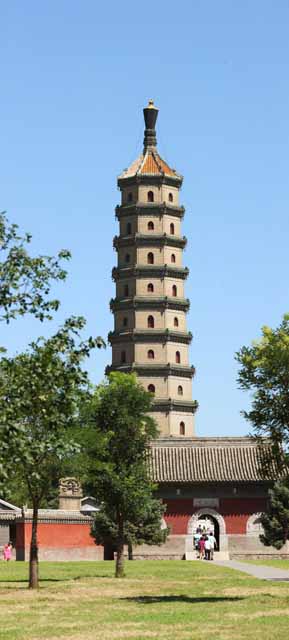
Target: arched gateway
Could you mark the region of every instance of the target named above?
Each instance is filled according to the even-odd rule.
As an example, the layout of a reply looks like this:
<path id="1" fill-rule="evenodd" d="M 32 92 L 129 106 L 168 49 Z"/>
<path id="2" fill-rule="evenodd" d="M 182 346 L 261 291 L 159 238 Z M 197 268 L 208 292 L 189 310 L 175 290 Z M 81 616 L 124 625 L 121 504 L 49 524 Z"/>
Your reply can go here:
<path id="1" fill-rule="evenodd" d="M 228 546 L 225 521 L 222 515 L 220 514 L 214 509 L 206 507 L 201 507 L 192 515 L 188 523 L 186 541 L 186 559 L 191 559 L 195 558 L 195 554 L 193 544 L 193 536 L 199 526 L 204 527 L 208 530 L 213 531 L 217 542 L 217 550 L 223 552 L 227 552 Z"/>

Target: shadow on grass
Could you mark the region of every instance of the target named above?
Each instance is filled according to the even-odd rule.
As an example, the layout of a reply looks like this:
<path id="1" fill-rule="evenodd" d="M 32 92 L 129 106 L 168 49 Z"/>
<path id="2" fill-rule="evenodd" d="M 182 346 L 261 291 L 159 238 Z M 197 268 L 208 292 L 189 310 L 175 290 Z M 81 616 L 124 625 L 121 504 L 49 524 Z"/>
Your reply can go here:
<path id="1" fill-rule="evenodd" d="M 233 602 L 240 601 L 246 599 L 245 597 L 220 597 L 216 596 L 208 597 L 191 597 L 184 595 L 167 595 L 162 596 L 144 596 L 126 597 L 120 599 L 135 602 L 142 604 L 167 603 L 176 602 L 183 602 L 191 604 L 205 603 L 228 602 Z"/>
<path id="2" fill-rule="evenodd" d="M 0 583 L 28 583 L 29 581 L 30 580 L 26 579 L 8 578 L 6 579 L 0 579 Z M 59 582 L 64 581 L 63 579 L 51 578 L 41 578 L 43 579 L 39 579 L 39 583 L 44 582 Z"/>

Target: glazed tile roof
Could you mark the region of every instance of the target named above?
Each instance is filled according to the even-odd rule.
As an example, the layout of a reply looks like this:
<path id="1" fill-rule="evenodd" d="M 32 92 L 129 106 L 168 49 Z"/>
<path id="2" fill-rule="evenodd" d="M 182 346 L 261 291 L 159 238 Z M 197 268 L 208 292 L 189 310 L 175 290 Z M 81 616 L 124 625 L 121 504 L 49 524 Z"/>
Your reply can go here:
<path id="1" fill-rule="evenodd" d="M 166 175 L 178 178 L 182 178 L 175 170 L 170 168 L 167 163 L 163 160 L 156 150 L 156 149 L 151 147 L 146 150 L 145 154 L 141 154 L 130 166 L 129 168 L 124 170 L 122 174 L 118 177 L 122 179 L 125 178 L 133 177 L 137 175 Z"/>
<path id="2" fill-rule="evenodd" d="M 254 440 L 250 438 L 194 438 L 190 439 L 166 438 L 161 438 L 152 444 L 151 451 L 151 469 L 153 481 L 160 483 L 183 483 L 218 482 L 247 482 L 264 481 L 260 467 L 262 455 Z M 272 467 L 267 479 L 276 479 L 276 470 Z"/>

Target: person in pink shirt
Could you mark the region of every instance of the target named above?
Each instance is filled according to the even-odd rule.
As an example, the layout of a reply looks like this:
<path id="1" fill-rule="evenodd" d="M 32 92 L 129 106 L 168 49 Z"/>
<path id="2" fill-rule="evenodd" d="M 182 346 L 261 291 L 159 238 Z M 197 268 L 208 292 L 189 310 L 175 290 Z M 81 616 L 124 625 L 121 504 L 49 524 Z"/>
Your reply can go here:
<path id="1" fill-rule="evenodd" d="M 204 558 L 205 548 L 205 537 L 204 535 L 200 538 L 199 543 L 200 560 Z"/>
<path id="2" fill-rule="evenodd" d="M 7 545 L 6 543 L 3 550 L 3 559 L 7 561 L 10 561 L 12 556 L 12 544 L 10 541 Z"/>

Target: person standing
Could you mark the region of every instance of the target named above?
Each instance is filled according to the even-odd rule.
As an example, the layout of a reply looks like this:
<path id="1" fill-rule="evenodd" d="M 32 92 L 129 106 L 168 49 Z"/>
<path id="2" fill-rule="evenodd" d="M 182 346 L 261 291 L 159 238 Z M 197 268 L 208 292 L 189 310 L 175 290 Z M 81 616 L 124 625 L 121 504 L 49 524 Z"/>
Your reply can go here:
<path id="1" fill-rule="evenodd" d="M 204 559 L 205 549 L 205 537 L 203 534 L 199 540 L 199 554 L 200 560 Z"/>
<path id="2" fill-rule="evenodd" d="M 6 561 L 10 561 L 12 556 L 12 544 L 10 541 L 7 545 L 6 543 L 3 550 L 3 559 Z"/>
<path id="3" fill-rule="evenodd" d="M 217 542 L 215 537 L 212 531 L 211 531 L 208 536 L 208 538 L 210 545 L 210 560 L 213 560 L 214 556 L 214 551 L 217 546 Z"/>
<path id="4" fill-rule="evenodd" d="M 205 549 L 205 558 L 206 560 L 210 560 L 211 544 L 209 540 L 209 538 L 206 534 L 205 539 L 204 547 Z"/>

